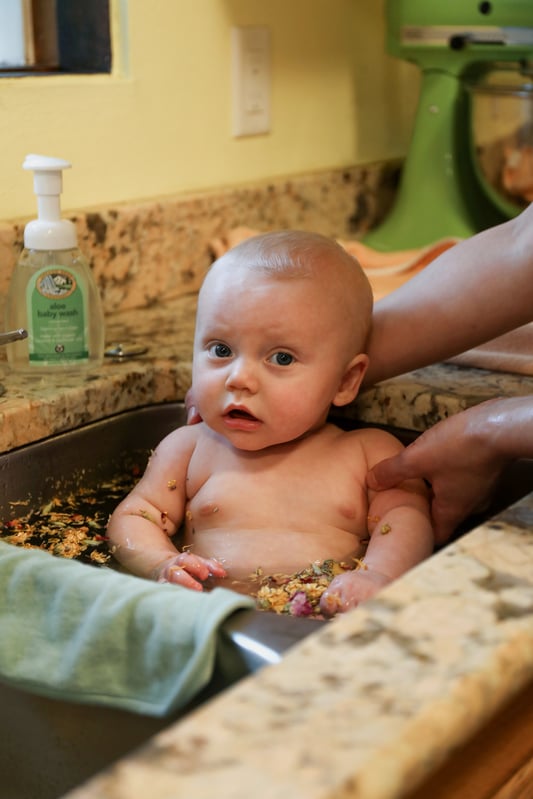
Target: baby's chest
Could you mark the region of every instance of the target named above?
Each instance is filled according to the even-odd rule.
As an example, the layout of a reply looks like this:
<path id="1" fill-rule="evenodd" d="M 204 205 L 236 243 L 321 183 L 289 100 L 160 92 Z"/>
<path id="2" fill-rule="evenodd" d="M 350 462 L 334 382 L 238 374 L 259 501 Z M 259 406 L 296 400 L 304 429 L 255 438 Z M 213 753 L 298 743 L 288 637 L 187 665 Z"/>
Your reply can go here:
<path id="1" fill-rule="evenodd" d="M 191 475 L 191 507 L 199 517 L 207 518 L 213 513 L 217 513 L 217 524 L 227 524 L 233 517 L 253 526 L 257 524 L 288 523 L 297 526 L 322 523 L 332 524 L 345 528 L 359 527 L 366 520 L 367 510 L 366 492 L 362 477 L 319 462 L 312 464 L 295 460 L 270 464 L 253 464 L 238 459 L 222 468 L 213 468 L 203 480 L 200 473 Z"/>

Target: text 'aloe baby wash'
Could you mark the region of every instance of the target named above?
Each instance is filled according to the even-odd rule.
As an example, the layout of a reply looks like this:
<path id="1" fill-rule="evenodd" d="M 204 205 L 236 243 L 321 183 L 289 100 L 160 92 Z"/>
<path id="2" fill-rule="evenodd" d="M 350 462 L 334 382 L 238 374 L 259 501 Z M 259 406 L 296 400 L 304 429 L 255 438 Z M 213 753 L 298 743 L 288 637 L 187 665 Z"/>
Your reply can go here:
<path id="1" fill-rule="evenodd" d="M 61 370 L 84 372 L 101 364 L 104 346 L 104 320 L 101 301 L 89 264 L 78 248 L 75 225 L 69 220 L 61 219 L 60 198 L 62 187 L 62 170 L 72 166 L 65 160 L 38 155 L 27 155 L 22 168 L 34 171 L 34 191 L 37 196 L 38 218 L 26 224 L 24 235 L 24 248 L 13 273 L 7 298 L 5 323 L 8 329 L 25 328 L 28 333 L 27 339 L 7 346 L 8 363 L 12 369 L 29 373 L 39 373 Z"/>

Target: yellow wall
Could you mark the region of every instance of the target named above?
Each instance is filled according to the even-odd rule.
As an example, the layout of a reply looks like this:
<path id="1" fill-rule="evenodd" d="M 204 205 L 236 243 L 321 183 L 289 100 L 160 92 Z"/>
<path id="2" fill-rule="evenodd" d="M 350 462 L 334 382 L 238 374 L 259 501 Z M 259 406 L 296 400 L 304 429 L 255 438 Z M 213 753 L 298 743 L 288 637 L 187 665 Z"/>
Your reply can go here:
<path id="1" fill-rule="evenodd" d="M 418 84 L 415 68 L 384 55 L 384 0 L 126 0 L 112 0 L 115 59 L 113 75 L 0 78 L 0 220 L 33 214 L 35 208 L 30 177 L 20 169 L 24 157 L 29 151 L 64 157 L 72 162 L 74 169 L 65 175 L 62 205 L 65 210 L 235 184 L 395 158 L 406 154 Z M 272 34 L 272 133 L 239 139 L 231 136 L 230 28 L 235 25 L 268 25 Z"/>

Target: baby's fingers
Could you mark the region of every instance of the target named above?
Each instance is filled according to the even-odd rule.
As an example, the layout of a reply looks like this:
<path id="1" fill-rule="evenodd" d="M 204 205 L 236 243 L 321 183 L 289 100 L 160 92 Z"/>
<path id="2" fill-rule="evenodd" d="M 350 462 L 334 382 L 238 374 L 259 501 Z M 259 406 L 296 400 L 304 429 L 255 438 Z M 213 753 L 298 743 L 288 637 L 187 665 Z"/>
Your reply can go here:
<path id="1" fill-rule="evenodd" d="M 198 591 L 203 591 L 203 587 L 201 583 L 196 580 L 183 568 L 178 565 L 177 564 L 166 566 L 159 576 L 158 582 L 163 583 L 171 583 L 176 585 L 180 585 L 186 588 Z"/>
<path id="2" fill-rule="evenodd" d="M 224 578 L 227 576 L 227 572 L 219 561 L 213 558 L 204 559 L 204 561 L 207 566 L 209 571 L 209 575 L 218 578 Z"/>
<path id="3" fill-rule="evenodd" d="M 332 580 L 329 586 L 323 594 L 320 600 L 320 609 L 323 614 L 328 617 L 334 616 L 337 612 L 342 612 L 348 609 L 346 602 L 346 582 L 343 578 L 347 575 L 339 575 Z"/>
<path id="4" fill-rule="evenodd" d="M 201 580 L 205 580 L 210 576 L 218 578 L 225 578 L 227 575 L 226 571 L 219 561 L 213 558 L 206 558 L 187 552 L 182 552 L 177 561 L 191 574 Z"/>
<path id="5" fill-rule="evenodd" d="M 209 576 L 220 577 L 226 577 L 226 571 L 218 561 L 214 559 L 206 559 L 189 552 L 183 552 L 178 555 L 166 563 L 159 576 L 159 582 L 169 582 L 181 585 L 198 590 L 202 590 L 201 582 L 207 580 Z"/>
<path id="6" fill-rule="evenodd" d="M 320 604 L 321 612 L 326 616 L 332 616 L 339 612 L 344 612 L 355 607 L 360 603 L 373 596 L 382 588 L 390 582 L 389 578 L 378 572 L 371 570 L 355 570 L 337 576 L 333 579 L 328 588 L 321 597 Z"/>
<path id="7" fill-rule="evenodd" d="M 329 618 L 334 616 L 338 612 L 342 612 L 343 609 L 342 604 L 342 600 L 339 594 L 334 591 L 335 590 L 327 589 L 322 595 L 320 599 L 320 610 L 323 615 Z"/>

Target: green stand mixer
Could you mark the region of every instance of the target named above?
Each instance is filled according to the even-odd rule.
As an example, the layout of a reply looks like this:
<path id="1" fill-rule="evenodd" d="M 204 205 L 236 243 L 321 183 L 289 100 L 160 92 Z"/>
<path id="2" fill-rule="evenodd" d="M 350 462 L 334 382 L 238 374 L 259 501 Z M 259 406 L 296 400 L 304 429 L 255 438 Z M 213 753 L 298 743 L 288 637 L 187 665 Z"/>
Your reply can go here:
<path id="1" fill-rule="evenodd" d="M 510 218 L 524 207 L 504 197 L 490 185 L 479 165 L 472 133 L 472 106 L 477 94 L 520 96 L 533 106 L 533 87 L 531 83 L 518 88 L 492 86 L 484 81 L 494 69 L 513 71 L 514 79 L 533 76 L 533 0 L 446 0 L 442 2 L 427 0 L 387 0 L 387 50 L 393 55 L 415 63 L 421 69 L 421 88 L 413 135 L 402 173 L 395 205 L 382 224 L 367 234 L 364 243 L 382 252 L 421 247 L 449 237 L 463 238 Z"/>

